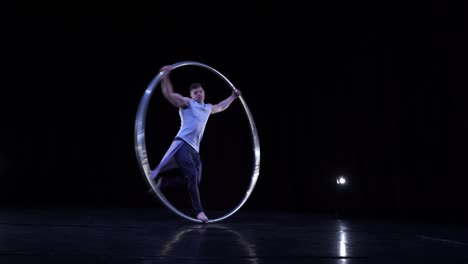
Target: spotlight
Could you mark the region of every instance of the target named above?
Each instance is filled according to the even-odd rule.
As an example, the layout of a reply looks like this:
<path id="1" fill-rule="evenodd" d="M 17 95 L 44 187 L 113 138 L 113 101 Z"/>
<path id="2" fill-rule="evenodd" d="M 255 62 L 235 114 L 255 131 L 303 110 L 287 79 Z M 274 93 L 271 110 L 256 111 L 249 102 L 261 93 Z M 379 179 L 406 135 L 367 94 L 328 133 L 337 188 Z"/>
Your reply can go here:
<path id="1" fill-rule="evenodd" d="M 346 178 L 345 180 L 344 176 L 339 176 L 341 177 L 338 177 L 336 181 L 338 185 L 344 185 L 346 182 Z"/>

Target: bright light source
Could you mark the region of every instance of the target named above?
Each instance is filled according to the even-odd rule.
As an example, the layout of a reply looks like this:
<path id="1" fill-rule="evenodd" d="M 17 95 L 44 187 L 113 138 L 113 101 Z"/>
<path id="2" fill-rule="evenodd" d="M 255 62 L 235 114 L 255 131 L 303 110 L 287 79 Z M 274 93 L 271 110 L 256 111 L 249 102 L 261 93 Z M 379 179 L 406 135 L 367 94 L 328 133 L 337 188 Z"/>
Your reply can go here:
<path id="1" fill-rule="evenodd" d="M 341 176 L 337 178 L 337 184 L 342 185 L 346 183 L 346 179 L 342 176 Z"/>

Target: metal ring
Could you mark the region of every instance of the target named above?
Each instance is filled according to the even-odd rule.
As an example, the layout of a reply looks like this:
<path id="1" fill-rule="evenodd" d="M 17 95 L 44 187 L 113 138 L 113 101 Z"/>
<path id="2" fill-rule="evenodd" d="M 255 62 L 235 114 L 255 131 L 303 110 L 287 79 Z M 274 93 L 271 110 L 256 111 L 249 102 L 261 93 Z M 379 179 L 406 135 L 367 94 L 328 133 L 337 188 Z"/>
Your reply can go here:
<path id="1" fill-rule="evenodd" d="M 159 199 L 165 206 L 173 212 L 181 217 L 194 222 L 201 223 L 202 221 L 184 214 L 172 205 L 151 179 L 150 176 L 151 171 L 147 155 L 145 138 L 146 118 L 148 106 L 154 89 L 159 83 L 161 79 L 168 71 L 164 71 L 158 73 L 149 84 L 140 101 L 136 117 L 135 126 L 135 136 L 134 141 L 136 154 L 141 171 Z M 254 164 L 249 186 L 242 200 L 229 212 L 223 216 L 208 221 L 208 223 L 212 223 L 221 221 L 231 216 L 241 208 L 250 196 L 255 186 L 259 176 L 260 168 L 260 147 L 258 134 L 253 117 L 242 95 L 240 95 L 239 98 L 249 122 L 253 144 Z M 208 65 L 194 61 L 181 61 L 170 66 L 170 71 L 183 66 L 198 66 L 209 70 L 213 72 L 223 79 L 233 90 L 236 90 L 235 86 L 223 75 L 218 71 Z"/>

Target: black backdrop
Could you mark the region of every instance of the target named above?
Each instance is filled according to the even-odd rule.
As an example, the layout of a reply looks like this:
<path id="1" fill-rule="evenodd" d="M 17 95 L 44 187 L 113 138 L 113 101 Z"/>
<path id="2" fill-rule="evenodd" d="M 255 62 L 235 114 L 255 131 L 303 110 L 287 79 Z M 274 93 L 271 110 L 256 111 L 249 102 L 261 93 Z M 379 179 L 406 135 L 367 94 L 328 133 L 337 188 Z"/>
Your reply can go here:
<path id="1" fill-rule="evenodd" d="M 3 72 L 1 93 L 0 202 L 5 207 L 107 207 L 160 207 L 139 171 L 134 146 L 134 125 L 137 107 L 146 88 L 161 66 L 181 61 L 200 61 L 220 71 L 240 89 L 254 117 L 261 143 L 261 166 L 259 180 L 245 207 L 254 210 L 290 210 L 323 213 L 333 212 L 338 206 L 349 213 L 417 217 L 428 219 L 467 221 L 465 160 L 467 156 L 466 86 L 467 54 L 466 20 L 459 9 L 439 5 L 420 7 L 359 4 L 330 4 L 310 5 L 258 3 L 244 4 L 159 3 L 68 1 L 58 3 L 17 1 L 2 3 Z M 204 173 L 201 189 L 205 207 L 216 209 L 232 208 L 244 194 L 252 169 L 252 144 L 247 120 L 239 101 L 226 111 L 210 119 L 202 146 Z M 178 126 L 177 111 L 161 98 L 160 90 L 155 90 L 148 115 L 147 139 L 150 160 L 154 166 L 163 154 Z M 195 80 L 205 84 L 208 102 L 215 102 L 230 94 L 221 81 L 205 71 L 186 67 L 173 73 L 177 91 L 185 94 L 188 82 Z M 340 192 L 334 180 L 340 175 L 348 176 L 348 185 Z"/>

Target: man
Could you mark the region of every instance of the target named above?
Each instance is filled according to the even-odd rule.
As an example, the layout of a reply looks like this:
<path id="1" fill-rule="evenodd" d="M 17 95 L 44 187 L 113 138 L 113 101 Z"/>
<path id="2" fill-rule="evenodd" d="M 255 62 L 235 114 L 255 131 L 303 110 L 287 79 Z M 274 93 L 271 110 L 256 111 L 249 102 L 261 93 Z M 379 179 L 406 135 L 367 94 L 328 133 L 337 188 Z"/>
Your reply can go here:
<path id="1" fill-rule="evenodd" d="M 157 178 L 158 174 L 171 168 L 179 168 L 186 183 L 193 208 L 195 212 L 196 218 L 204 223 L 208 223 L 208 218 L 204 212 L 201 202 L 198 187 L 201 177 L 201 170 L 202 166 L 199 151 L 201 141 L 209 116 L 212 114 L 221 112 L 227 109 L 234 100 L 240 96 L 240 90 L 233 90 L 231 95 L 217 104 L 209 104 L 204 102 L 205 98 L 205 91 L 200 83 L 192 83 L 190 87 L 190 98 L 174 92 L 172 83 L 169 76 L 169 72 L 167 72 L 161 80 L 161 87 L 163 95 L 171 104 L 179 109 L 179 113 L 181 120 L 181 126 L 174 140 L 159 165 L 152 173 L 152 178 L 156 180 L 158 188 L 174 184 L 173 178 L 167 178 L 161 177 Z M 170 65 L 166 65 L 161 68 L 161 72 L 171 70 Z"/>

